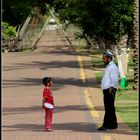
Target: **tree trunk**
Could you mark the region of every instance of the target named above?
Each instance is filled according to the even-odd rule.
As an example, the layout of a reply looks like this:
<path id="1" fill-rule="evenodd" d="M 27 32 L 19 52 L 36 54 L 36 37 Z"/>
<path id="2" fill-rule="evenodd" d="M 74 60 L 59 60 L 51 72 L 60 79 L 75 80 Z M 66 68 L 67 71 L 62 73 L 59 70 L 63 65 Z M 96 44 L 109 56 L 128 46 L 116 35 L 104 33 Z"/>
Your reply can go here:
<path id="1" fill-rule="evenodd" d="M 124 73 L 124 75 L 127 75 L 128 69 L 128 59 L 129 55 L 128 57 L 127 43 L 128 39 L 128 35 L 127 34 L 123 36 L 122 36 L 121 40 L 117 43 L 116 48 L 117 46 L 117 53 L 118 51 L 117 56 L 120 57 L 121 60 Z"/>
<path id="2" fill-rule="evenodd" d="M 133 31 L 134 37 L 133 35 L 134 39 L 133 37 L 134 52 L 134 57 L 135 55 L 134 60 L 134 84 L 133 89 L 138 90 L 138 76 L 139 72 L 138 68 L 139 64 L 138 57 L 138 52 L 139 38 L 139 29 L 138 25 L 140 24 L 138 24 L 139 20 L 138 22 L 139 12 L 139 5 L 138 0 L 135 0 L 134 3 L 134 26 Z"/>
<path id="3" fill-rule="evenodd" d="M 104 43 L 105 43 L 105 49 L 107 49 L 111 50 L 112 46 L 111 42 L 110 41 L 106 41 L 106 39 Z"/>

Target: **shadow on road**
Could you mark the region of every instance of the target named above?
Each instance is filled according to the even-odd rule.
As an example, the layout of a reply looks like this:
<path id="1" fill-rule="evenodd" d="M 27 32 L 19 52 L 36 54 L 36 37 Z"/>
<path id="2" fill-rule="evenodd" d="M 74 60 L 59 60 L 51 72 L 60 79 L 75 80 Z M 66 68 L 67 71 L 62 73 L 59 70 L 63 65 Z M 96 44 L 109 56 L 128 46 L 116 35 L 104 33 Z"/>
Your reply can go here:
<path id="1" fill-rule="evenodd" d="M 70 86 L 74 85 L 72 86 L 85 87 L 93 87 L 93 85 L 92 81 L 94 81 L 94 78 L 91 78 L 87 79 L 88 82 L 89 83 L 85 84 L 80 80 L 82 79 L 72 78 L 64 78 L 52 77 L 53 81 L 53 90 L 57 90 L 63 88 L 65 86 Z M 3 83 L 2 86 L 4 88 L 16 88 L 14 87 L 28 86 L 26 87 L 31 86 L 42 85 L 42 77 L 40 78 L 24 78 L 17 80 L 3 80 L 2 83 Z M 94 82 L 94 87 L 99 87 L 98 82 L 96 85 Z"/>
<path id="2" fill-rule="evenodd" d="M 96 124 L 90 123 L 79 122 L 77 123 L 59 123 L 55 124 L 54 122 L 53 127 L 53 128 L 55 131 L 54 133 L 59 131 L 61 130 L 66 131 L 66 130 L 78 132 L 82 132 L 95 133 L 93 132 L 100 133 L 112 133 L 116 134 L 131 135 L 137 135 L 132 132 L 130 132 L 124 129 L 109 130 L 107 131 L 97 131 Z M 3 125 L 3 128 L 7 128 L 7 130 L 2 130 L 5 131 L 29 131 L 27 132 L 32 131 L 43 132 L 44 130 L 44 124 L 40 125 L 42 124 L 37 124 L 33 123 L 35 124 L 20 124 L 8 125 L 10 126 L 6 125 Z M 131 125 L 135 125 L 133 122 Z M 121 124 L 122 123 L 118 124 L 121 125 Z"/>
<path id="3" fill-rule="evenodd" d="M 86 123 L 80 122 L 82 123 L 63 123 L 53 124 L 54 129 L 57 130 L 67 130 L 83 132 L 97 132 L 102 133 L 99 131 L 97 131 L 96 125 L 91 123 Z M 30 107 L 4 107 L 2 111 L 2 115 L 10 115 L 21 114 L 30 113 L 35 114 L 33 113 L 38 112 L 42 113 L 44 111 L 41 106 L 32 106 Z M 8 130 L 4 130 L 7 131 L 43 131 L 44 129 L 43 123 L 42 125 L 34 124 L 16 124 L 14 125 L 8 126 L 4 125 L 3 128 L 8 128 Z M 64 106 L 55 106 L 54 116 L 56 113 L 60 113 L 69 111 L 89 111 L 89 108 L 85 105 L 68 105 Z M 115 130 L 105 131 L 105 133 L 125 134 L 128 135 L 137 135 L 130 131 L 125 127 L 124 123 L 121 123 L 118 122 L 119 129 Z M 125 123 L 127 126 L 136 127 L 138 124 L 138 122 L 134 122 L 130 123 L 131 122 L 127 122 Z M 96 110 L 102 110 L 104 109 L 103 106 L 95 106 Z M 95 110 L 94 108 L 90 108 L 90 110 Z M 9 129 L 10 127 L 12 129 Z M 90 112 L 86 112 L 88 113 Z"/>
<path id="4" fill-rule="evenodd" d="M 27 69 L 31 69 L 35 68 L 39 70 L 46 70 L 56 68 L 60 69 L 59 68 L 67 67 L 65 68 L 79 68 L 79 66 L 78 61 L 69 61 L 61 60 L 63 61 L 57 60 L 48 62 L 40 61 L 33 61 L 29 63 L 12 63 L 12 66 L 5 66 L 3 67 L 3 71 L 9 71 L 16 70 Z M 88 64 L 87 66 L 88 62 L 89 61 L 84 61 L 85 65 L 84 64 L 86 70 L 87 69 L 91 69 L 91 68 Z"/>
<path id="5" fill-rule="evenodd" d="M 2 115 L 10 115 L 19 114 L 32 113 L 44 111 L 41 105 L 39 106 L 35 105 L 37 106 L 23 107 L 3 107 L 2 111 Z M 70 111 L 89 111 L 89 109 L 91 110 L 95 110 L 94 108 L 90 108 L 85 105 L 66 105 L 64 106 L 55 106 L 55 108 L 54 113 L 58 113 Z"/>

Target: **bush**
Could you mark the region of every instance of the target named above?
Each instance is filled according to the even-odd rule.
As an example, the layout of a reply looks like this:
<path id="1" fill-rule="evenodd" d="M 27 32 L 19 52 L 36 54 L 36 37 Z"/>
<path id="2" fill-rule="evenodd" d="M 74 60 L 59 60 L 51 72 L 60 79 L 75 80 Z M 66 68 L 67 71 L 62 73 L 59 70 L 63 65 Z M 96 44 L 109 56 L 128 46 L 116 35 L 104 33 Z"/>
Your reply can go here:
<path id="1" fill-rule="evenodd" d="M 2 22 L 2 36 L 4 39 L 14 37 L 16 36 L 16 27 L 11 26 L 6 22 Z"/>

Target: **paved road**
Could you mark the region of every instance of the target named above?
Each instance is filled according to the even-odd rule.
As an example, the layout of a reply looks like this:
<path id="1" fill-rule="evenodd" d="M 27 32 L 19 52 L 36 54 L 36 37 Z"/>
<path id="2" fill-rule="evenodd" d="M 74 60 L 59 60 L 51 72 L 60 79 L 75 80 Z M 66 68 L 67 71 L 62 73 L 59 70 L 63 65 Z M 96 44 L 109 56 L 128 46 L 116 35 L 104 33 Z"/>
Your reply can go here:
<path id="1" fill-rule="evenodd" d="M 33 139 L 36 140 L 40 139 L 42 140 L 47 138 L 47 140 L 65 140 L 69 139 L 74 140 L 82 139 L 91 140 L 95 138 L 99 140 L 101 136 L 97 134 L 95 124 L 91 120 L 91 118 L 83 96 L 84 86 L 80 78 L 79 65 L 75 53 L 67 48 L 63 48 L 62 50 L 53 50 L 49 49 L 43 52 L 16 53 L 3 54 L 3 86 L 2 84 L 3 92 L 3 104 L 2 120 L 3 128 L 3 140 L 29 140 Z M 53 79 L 53 85 L 54 83 L 53 91 L 55 103 L 56 106 L 53 121 L 53 127 L 56 131 L 53 133 L 44 133 L 44 111 L 41 107 L 41 101 L 43 86 L 40 80 L 45 76 L 51 76 Z"/>
<path id="2" fill-rule="evenodd" d="M 125 126 L 123 130 L 109 131 L 111 132 L 100 133 L 96 130 L 98 125 L 98 124 L 102 123 L 103 113 L 103 105 L 101 101 L 102 95 L 98 93 L 101 92 L 95 80 L 93 70 L 89 66 L 90 61 L 84 54 L 80 57 L 74 52 L 70 49 L 66 47 L 48 47 L 45 49 L 38 49 L 35 52 L 13 53 L 2 54 L 2 83 L 2 136 L 3 140 L 71 140 L 123 140 L 127 137 L 127 140 L 137 140 L 137 136 L 127 130 Z M 53 127 L 56 131 L 51 133 L 44 132 L 44 111 L 41 107 L 43 85 L 42 85 L 41 81 L 44 76 L 49 76 L 53 78 L 53 90 L 55 105 L 55 109 L 53 121 Z M 78 59 L 82 63 L 81 58 L 84 60 L 84 68 L 81 63 L 79 67 Z M 94 109 L 95 105 L 97 107 L 98 111 Z M 84 69 L 86 72 L 86 77 L 84 74 Z M 88 79 L 85 84 L 84 79 Z M 91 98 L 94 103 L 92 105 Z"/>

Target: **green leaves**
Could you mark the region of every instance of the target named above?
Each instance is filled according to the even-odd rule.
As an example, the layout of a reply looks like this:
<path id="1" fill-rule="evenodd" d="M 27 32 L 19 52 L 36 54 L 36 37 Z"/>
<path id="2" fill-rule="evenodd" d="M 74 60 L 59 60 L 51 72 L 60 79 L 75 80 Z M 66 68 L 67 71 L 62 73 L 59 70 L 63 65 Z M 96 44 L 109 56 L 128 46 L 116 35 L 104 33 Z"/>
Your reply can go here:
<path id="1" fill-rule="evenodd" d="M 7 23 L 6 22 L 2 22 L 2 28 L 3 26 L 2 34 L 4 38 L 6 38 L 15 37 L 16 35 L 16 27 L 11 26 Z"/>
<path id="2" fill-rule="evenodd" d="M 11 25 L 19 25 L 23 23 L 24 23 L 24 22 L 29 15 L 30 14 L 31 14 L 33 8 L 35 7 L 39 8 L 41 14 L 45 14 L 46 10 L 46 6 L 45 5 L 47 2 L 51 4 L 53 2 L 49 2 L 54 0 L 40 0 L 42 1 L 38 0 L 5 0 L 3 1 L 3 5 L 2 7 L 3 13 L 2 18 L 3 16 L 3 21 L 5 21 L 9 23 Z"/>
<path id="3" fill-rule="evenodd" d="M 54 2 L 56 11 L 59 12 L 59 13 L 61 20 L 66 21 L 64 20 L 69 20 L 69 24 L 71 22 L 76 24 L 80 26 L 86 34 L 87 34 L 92 37 L 101 38 L 99 37 L 106 39 L 104 40 L 110 41 L 113 43 L 115 43 L 120 40 L 121 37 L 125 34 L 130 34 L 132 33 L 133 21 L 133 0 L 84 0 L 85 1 L 79 0 L 55 0 Z"/>
<path id="4" fill-rule="evenodd" d="M 133 26 L 133 0 L 79 0 L 42 0 L 42 2 L 40 2 L 40 0 L 6 0 L 7 1 L 3 1 L 3 21 L 5 21 L 11 24 L 12 25 L 18 25 L 23 23 L 27 17 L 31 12 L 33 7 L 39 7 L 40 10 L 42 14 L 46 14 L 47 9 L 46 8 L 45 4 L 49 4 L 50 7 L 54 7 L 55 11 L 61 20 L 65 22 L 68 21 L 68 23 L 73 23 L 79 26 L 88 36 L 95 37 L 96 39 L 103 38 L 107 41 L 109 41 L 114 44 L 119 41 L 121 37 L 125 34 L 127 34 L 131 37 Z M 25 5 L 26 2 L 26 7 Z"/>

